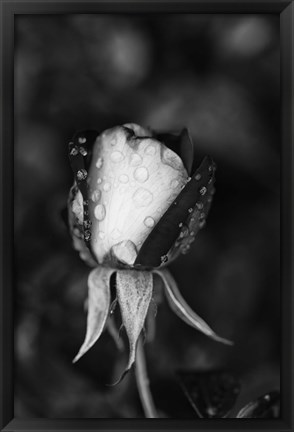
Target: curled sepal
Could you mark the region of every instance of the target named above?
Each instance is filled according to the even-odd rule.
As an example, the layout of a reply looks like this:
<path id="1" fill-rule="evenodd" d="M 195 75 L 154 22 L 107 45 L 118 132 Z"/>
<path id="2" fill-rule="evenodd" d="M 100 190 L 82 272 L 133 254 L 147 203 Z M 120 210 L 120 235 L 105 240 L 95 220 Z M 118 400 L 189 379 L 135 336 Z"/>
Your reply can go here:
<path id="1" fill-rule="evenodd" d="M 156 272 L 162 279 L 164 283 L 165 287 L 165 293 L 169 304 L 172 310 L 187 324 L 203 333 L 214 340 L 228 345 L 233 345 L 233 342 L 219 336 L 209 327 L 207 323 L 194 312 L 186 302 L 182 296 L 179 290 L 175 281 L 172 276 L 168 270 L 161 270 Z"/>
<path id="2" fill-rule="evenodd" d="M 145 320 L 152 296 L 153 286 L 153 279 L 152 274 L 148 272 L 129 270 L 123 270 L 121 271 L 117 271 L 116 277 L 117 291 L 117 296 L 121 312 L 122 320 L 124 326 L 128 337 L 130 350 L 128 363 L 125 371 L 118 382 L 125 376 L 132 366 L 135 360 L 137 342 L 144 325 Z"/>
<path id="3" fill-rule="evenodd" d="M 74 357 L 73 364 L 77 361 L 93 346 L 100 336 L 103 330 L 109 313 L 110 301 L 110 290 L 109 286 L 110 282 L 110 277 L 114 270 L 109 268 L 98 267 L 89 274 L 88 281 L 88 304 L 87 327 L 86 336 L 84 342 L 75 358 Z"/>

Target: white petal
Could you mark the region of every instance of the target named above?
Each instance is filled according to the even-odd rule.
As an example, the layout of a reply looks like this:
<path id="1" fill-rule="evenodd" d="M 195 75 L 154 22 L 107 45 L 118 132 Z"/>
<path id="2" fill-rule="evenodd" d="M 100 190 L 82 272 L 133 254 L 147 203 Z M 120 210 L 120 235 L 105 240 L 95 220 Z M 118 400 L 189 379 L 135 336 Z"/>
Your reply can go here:
<path id="1" fill-rule="evenodd" d="M 92 162 L 90 169 L 90 197 L 98 188 L 100 195 L 99 202 L 90 201 L 89 207 L 92 224 L 92 248 L 99 262 L 102 263 L 105 257 L 117 243 L 128 241 L 132 242 L 137 252 L 155 225 L 179 193 L 187 178 L 187 173 L 179 156 L 154 139 L 150 138 L 130 138 L 124 128 L 115 128 L 107 131 L 98 138 L 95 144 Z M 98 169 L 96 165 L 98 159 L 103 161 Z"/>
<path id="2" fill-rule="evenodd" d="M 87 328 L 85 340 L 78 353 L 74 359 L 73 362 L 77 361 L 93 346 L 100 336 L 104 328 L 106 320 L 108 316 L 110 303 L 110 290 L 109 285 L 110 281 L 110 277 L 114 270 L 106 268 L 100 267 L 95 269 L 89 274 L 88 281 L 88 305 Z"/>

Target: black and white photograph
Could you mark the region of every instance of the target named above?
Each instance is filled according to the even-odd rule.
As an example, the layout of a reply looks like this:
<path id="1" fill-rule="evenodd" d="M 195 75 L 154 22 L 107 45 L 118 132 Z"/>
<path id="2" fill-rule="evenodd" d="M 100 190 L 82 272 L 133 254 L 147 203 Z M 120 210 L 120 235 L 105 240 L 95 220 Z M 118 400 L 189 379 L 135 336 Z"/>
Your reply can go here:
<path id="1" fill-rule="evenodd" d="M 281 189 L 280 21 L 278 14 L 162 13 L 104 13 L 32 14 L 16 15 L 14 26 L 14 413 L 15 419 L 176 419 L 180 420 L 251 419 L 280 419 L 281 339 L 280 201 Z"/>

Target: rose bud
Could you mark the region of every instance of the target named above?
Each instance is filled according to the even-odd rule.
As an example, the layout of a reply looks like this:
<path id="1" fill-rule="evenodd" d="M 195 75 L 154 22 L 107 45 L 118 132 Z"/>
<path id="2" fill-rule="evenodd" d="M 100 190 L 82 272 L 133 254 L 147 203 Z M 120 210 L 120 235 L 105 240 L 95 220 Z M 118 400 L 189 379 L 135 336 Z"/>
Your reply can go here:
<path id="1" fill-rule="evenodd" d="M 209 326 L 190 308 L 182 297 L 173 278 L 165 266 L 180 253 L 186 253 L 198 230 L 203 227 L 212 201 L 215 167 L 211 158 L 205 157 L 199 168 L 191 174 L 193 162 L 193 145 L 185 128 L 179 135 L 156 133 L 135 124 L 127 124 L 107 130 L 99 135 L 95 130 L 76 134 L 70 144 L 70 158 L 75 177 L 75 181 L 70 193 L 68 202 L 69 214 L 69 223 L 74 244 L 80 255 L 89 265 L 97 267 L 90 273 L 88 281 L 89 293 L 87 331 L 85 340 L 75 360 L 79 359 L 97 340 L 104 329 L 110 310 L 110 275 L 116 272 L 116 293 L 124 327 L 128 336 L 130 348 L 129 362 L 126 370 L 130 369 L 135 360 L 136 345 L 143 328 L 149 305 L 153 295 L 153 274 L 157 274 L 163 279 L 167 300 L 174 312 L 188 324 L 216 340 L 226 343 L 230 342 L 217 336 Z"/>

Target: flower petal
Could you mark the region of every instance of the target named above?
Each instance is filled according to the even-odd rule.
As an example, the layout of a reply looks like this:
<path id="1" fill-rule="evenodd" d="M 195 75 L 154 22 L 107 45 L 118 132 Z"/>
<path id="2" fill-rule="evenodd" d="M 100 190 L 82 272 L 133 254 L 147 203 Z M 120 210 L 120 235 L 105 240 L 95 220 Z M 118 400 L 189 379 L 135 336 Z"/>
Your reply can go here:
<path id="1" fill-rule="evenodd" d="M 167 133 L 154 133 L 155 138 L 162 142 L 173 151 L 179 155 L 189 175 L 191 174 L 192 167 L 194 156 L 193 158 L 194 149 L 193 143 L 186 127 L 178 135 Z"/>
<path id="2" fill-rule="evenodd" d="M 68 208 L 68 225 L 70 233 L 72 238 L 74 249 L 78 251 L 80 256 L 88 265 L 95 268 L 97 264 L 92 255 L 90 251 L 87 247 L 84 240 L 83 223 L 83 211 L 82 214 L 76 209 L 79 207 L 78 203 L 80 202 L 79 197 L 81 194 L 75 183 L 70 190 L 67 206 Z"/>
<path id="3" fill-rule="evenodd" d="M 119 381 L 121 380 L 130 369 L 135 361 L 136 347 L 138 339 L 143 328 L 149 305 L 152 297 L 153 285 L 153 278 L 151 272 L 141 272 L 130 270 L 125 270 L 116 272 L 117 296 L 120 307 L 122 317 L 122 321 L 128 337 L 130 350 L 128 363 L 125 371 Z"/>
<path id="4" fill-rule="evenodd" d="M 73 362 L 77 361 L 93 346 L 100 336 L 104 328 L 106 320 L 108 316 L 110 304 L 110 289 L 109 285 L 110 281 L 110 277 L 114 270 L 107 268 L 100 267 L 95 269 L 89 274 L 88 281 L 88 305 L 87 328 L 85 340 L 78 353 L 74 359 Z"/>
<path id="5" fill-rule="evenodd" d="M 89 186 L 89 212 L 92 223 L 91 229 L 92 233 L 91 246 L 99 263 L 113 265 L 121 260 L 125 265 L 133 266 L 139 250 L 144 241 L 170 205 L 177 196 L 186 182 L 188 175 L 179 156 L 157 140 L 150 138 L 139 138 L 134 135 L 133 130 L 123 127 L 116 127 L 106 131 L 98 137 L 95 144 L 91 166 L 89 172 L 90 179 Z M 123 249 L 128 249 L 124 254 Z"/>
<path id="6" fill-rule="evenodd" d="M 162 279 L 164 283 L 165 287 L 165 291 L 168 302 L 172 310 L 185 322 L 192 327 L 198 330 L 214 340 L 232 346 L 233 342 L 219 336 L 208 326 L 209 325 L 195 313 L 186 302 L 182 296 L 180 292 L 174 279 L 168 270 L 161 270 L 156 272 Z"/>
<path id="7" fill-rule="evenodd" d="M 205 157 L 200 166 L 196 171 L 191 179 L 185 186 L 164 214 L 142 245 L 134 264 L 149 267 L 158 267 L 164 262 L 166 255 L 173 245 L 179 236 L 183 223 L 189 219 L 191 213 L 197 205 L 202 207 L 203 219 L 206 217 L 210 207 L 211 198 L 212 200 L 215 165 L 210 157 Z"/>
<path id="8" fill-rule="evenodd" d="M 95 139 L 99 132 L 90 130 L 88 131 L 77 132 L 69 143 L 69 156 L 72 169 L 75 177 L 75 181 L 80 193 L 82 200 L 81 208 L 83 215 L 81 218 L 83 219 L 83 239 L 91 254 L 92 254 L 90 239 L 91 241 L 91 230 L 90 232 L 91 221 L 89 217 L 88 202 L 88 169 L 92 156 L 92 150 Z"/>

